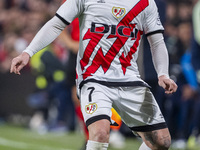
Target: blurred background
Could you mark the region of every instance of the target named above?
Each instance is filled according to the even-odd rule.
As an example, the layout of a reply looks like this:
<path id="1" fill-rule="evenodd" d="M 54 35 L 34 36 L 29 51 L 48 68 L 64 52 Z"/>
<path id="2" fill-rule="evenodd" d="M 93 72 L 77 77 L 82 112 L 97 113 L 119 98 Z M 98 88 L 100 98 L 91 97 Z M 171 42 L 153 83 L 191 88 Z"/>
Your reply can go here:
<path id="1" fill-rule="evenodd" d="M 9 73 L 11 60 L 25 49 L 39 29 L 44 25 L 44 23 L 54 16 L 57 9 L 62 4 L 63 0 L 0 0 L 0 149 L 5 150 L 16 150 L 20 149 L 35 150 L 45 149 L 52 150 L 84 149 L 87 132 L 83 123 L 78 102 L 74 95 L 75 64 L 76 54 L 78 47 L 78 40 L 79 33 L 77 27 L 77 21 L 65 29 L 65 34 L 58 38 L 51 44 L 31 58 L 29 65 L 24 68 L 20 76 Z M 178 84 L 178 91 L 172 95 L 166 95 L 163 90 L 159 87 L 156 73 L 151 58 L 150 48 L 145 36 L 142 42 L 138 63 L 142 78 L 150 85 L 168 125 L 172 138 L 172 145 L 171 149 L 192 149 L 196 150 L 200 149 L 200 121 L 199 117 L 200 109 L 200 93 L 199 89 L 200 77 L 200 0 L 155 0 L 160 14 L 161 21 L 165 29 L 164 36 L 170 59 L 169 73 L 171 78 Z M 117 139 L 110 139 L 111 149 L 138 149 L 140 142 L 122 122 L 121 125 L 113 137 L 120 137 Z M 78 139 L 81 144 L 77 144 Z M 27 145 L 22 141 L 26 141 Z"/>

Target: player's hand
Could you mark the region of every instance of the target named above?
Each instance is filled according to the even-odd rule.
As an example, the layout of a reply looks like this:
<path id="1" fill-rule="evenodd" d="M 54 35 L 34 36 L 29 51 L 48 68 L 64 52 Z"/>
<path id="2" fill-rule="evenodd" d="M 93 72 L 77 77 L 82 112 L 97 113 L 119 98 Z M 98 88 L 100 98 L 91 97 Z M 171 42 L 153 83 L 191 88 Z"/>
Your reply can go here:
<path id="1" fill-rule="evenodd" d="M 163 87 L 165 89 L 165 93 L 167 94 L 171 94 L 175 92 L 176 92 L 178 86 L 176 84 L 173 80 L 168 77 L 164 75 L 163 75 L 159 77 L 158 78 L 158 82 L 159 86 Z"/>
<path id="2" fill-rule="evenodd" d="M 23 53 L 13 59 L 11 64 L 10 73 L 14 73 L 20 75 L 20 71 L 23 67 L 27 65 L 30 59 L 30 57 L 28 53 L 24 52 Z"/>

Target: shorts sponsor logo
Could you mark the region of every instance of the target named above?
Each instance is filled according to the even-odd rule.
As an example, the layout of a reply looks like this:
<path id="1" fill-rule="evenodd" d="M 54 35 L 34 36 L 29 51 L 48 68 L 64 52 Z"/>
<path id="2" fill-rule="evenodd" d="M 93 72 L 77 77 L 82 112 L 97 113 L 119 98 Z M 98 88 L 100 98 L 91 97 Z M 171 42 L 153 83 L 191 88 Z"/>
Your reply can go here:
<path id="1" fill-rule="evenodd" d="M 97 3 L 105 3 L 105 1 L 103 0 L 97 0 Z"/>
<path id="2" fill-rule="evenodd" d="M 97 109 L 97 104 L 95 103 L 91 103 L 93 104 L 86 105 L 85 108 L 86 113 L 90 114 L 94 113 Z"/>
<path id="3" fill-rule="evenodd" d="M 126 11 L 125 12 L 125 8 L 115 7 L 112 8 L 112 14 L 115 16 L 113 17 L 120 18 L 124 16 Z"/>
<path id="4" fill-rule="evenodd" d="M 164 118 L 162 114 L 158 115 L 162 118 Z"/>
<path id="5" fill-rule="evenodd" d="M 157 19 L 157 25 L 161 25 L 160 16 L 158 16 Z"/>

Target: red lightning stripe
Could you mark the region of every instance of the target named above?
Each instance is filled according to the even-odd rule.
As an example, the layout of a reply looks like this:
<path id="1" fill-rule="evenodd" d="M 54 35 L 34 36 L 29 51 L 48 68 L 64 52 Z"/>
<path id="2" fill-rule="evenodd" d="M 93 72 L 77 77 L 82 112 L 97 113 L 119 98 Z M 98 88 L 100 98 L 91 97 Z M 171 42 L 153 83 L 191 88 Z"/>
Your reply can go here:
<path id="1" fill-rule="evenodd" d="M 121 63 L 123 72 L 125 75 L 126 69 L 127 67 L 132 65 L 130 63 L 130 62 L 132 58 L 132 56 L 137 50 L 138 44 L 139 46 L 139 41 L 141 37 L 141 35 L 144 33 L 141 31 L 139 31 L 137 35 L 137 38 L 135 42 L 128 53 L 129 54 L 125 57 L 123 52 L 119 59 Z"/>
<path id="2" fill-rule="evenodd" d="M 86 65 L 88 64 L 89 60 L 90 57 L 94 49 L 99 42 L 100 40 L 103 36 L 103 34 L 99 34 L 95 33 L 92 34 L 90 31 L 90 29 L 88 29 L 88 30 L 83 38 L 83 40 L 90 39 L 91 39 L 86 48 L 84 53 L 83 57 L 80 62 L 82 70 L 83 70 Z M 100 30 L 99 27 L 98 29 Z"/>
<path id="3" fill-rule="evenodd" d="M 101 65 L 105 73 L 109 68 L 116 55 L 117 55 L 128 39 L 130 37 L 122 36 L 117 33 L 116 35 L 109 35 L 108 38 L 116 38 L 115 42 L 113 44 L 110 48 L 105 56 L 104 55 L 101 48 L 100 47 L 98 51 L 94 58 L 91 65 L 88 67 L 83 75 L 83 79 L 88 78 L 86 77 L 91 76 L 91 74 L 96 72 Z M 148 0 L 140 0 L 127 14 L 122 20 L 118 23 L 117 28 L 121 26 L 128 26 L 129 28 L 124 29 L 123 32 L 126 35 L 135 28 L 135 24 L 130 24 L 131 21 L 149 5 Z M 86 48 L 82 59 L 80 63 L 81 63 L 82 71 L 87 64 L 88 64 L 89 60 L 90 57 L 94 49 L 103 36 L 105 34 L 97 33 L 91 33 L 89 28 L 89 30 L 85 35 L 83 39 L 83 40 L 87 39 L 91 39 Z M 136 41 L 132 47 L 131 47 L 130 51 L 126 57 L 124 57 L 124 54 L 121 55 L 120 60 L 124 74 L 125 74 L 127 65 L 128 66 L 130 66 L 130 61 L 132 58 L 132 54 L 136 52 L 137 48 L 138 44 L 139 46 L 140 35 L 143 32 L 138 32 Z M 100 28 L 97 30 L 101 30 Z"/>

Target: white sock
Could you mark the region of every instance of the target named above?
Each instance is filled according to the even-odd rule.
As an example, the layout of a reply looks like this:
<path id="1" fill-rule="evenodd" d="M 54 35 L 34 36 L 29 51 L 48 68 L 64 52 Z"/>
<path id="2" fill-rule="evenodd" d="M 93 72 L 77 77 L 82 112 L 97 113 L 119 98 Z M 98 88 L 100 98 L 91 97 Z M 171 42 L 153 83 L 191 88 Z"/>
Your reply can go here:
<path id="1" fill-rule="evenodd" d="M 86 147 L 86 150 L 107 150 L 109 144 L 107 143 L 102 143 L 94 141 L 88 140 Z"/>
<path id="2" fill-rule="evenodd" d="M 139 150 L 152 150 L 143 142 L 140 147 Z"/>

